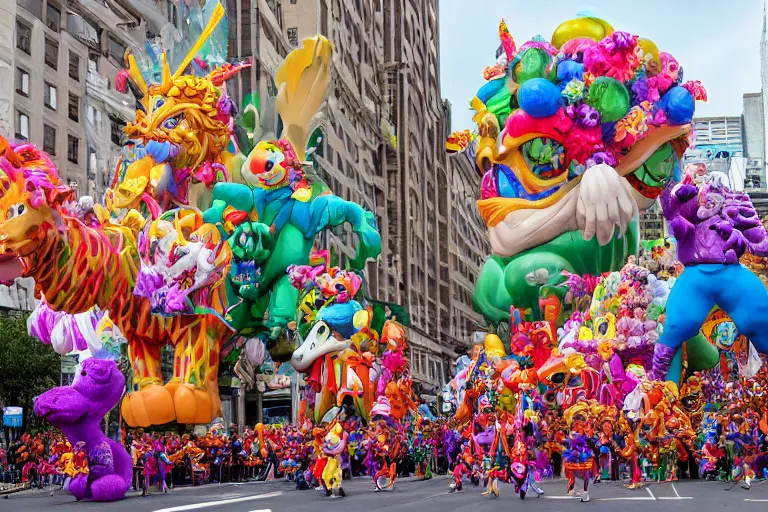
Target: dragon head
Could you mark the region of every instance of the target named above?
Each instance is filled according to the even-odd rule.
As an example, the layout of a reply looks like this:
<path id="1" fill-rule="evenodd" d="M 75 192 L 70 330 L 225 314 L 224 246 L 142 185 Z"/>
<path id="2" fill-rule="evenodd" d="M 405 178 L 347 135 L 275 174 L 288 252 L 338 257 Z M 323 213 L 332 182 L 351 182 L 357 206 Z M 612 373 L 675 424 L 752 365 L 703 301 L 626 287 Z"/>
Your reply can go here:
<path id="1" fill-rule="evenodd" d="M 61 214 L 67 214 L 66 206 L 74 200 L 74 194 L 71 188 L 61 183 L 56 167 L 47 155 L 30 144 L 15 145 L 0 136 L 0 220 L 0 281 L 8 283 L 33 269 L 28 267 L 29 259 L 39 256 L 51 234 L 58 236 L 58 229 L 61 225 Z M 25 260 L 23 266 L 20 258 Z"/>
<path id="2" fill-rule="evenodd" d="M 107 194 L 108 205 L 116 209 L 135 208 L 143 201 L 153 208 L 153 200 L 166 210 L 169 204 L 196 204 L 205 190 L 220 180 L 228 181 L 228 150 L 236 108 L 224 88 L 225 81 L 252 64 L 248 62 L 233 64 L 225 63 L 211 69 L 205 61 L 196 57 L 225 15 L 223 7 L 217 4 L 200 36 L 173 71 L 170 67 L 165 52 L 141 56 L 143 69 L 132 52 L 126 52 L 125 59 L 126 69 L 120 73 L 124 90 L 129 83 L 139 100 L 135 120 L 127 124 L 124 131 L 130 141 L 124 148 L 111 189 Z"/>
<path id="3" fill-rule="evenodd" d="M 125 127 L 124 131 L 135 146 L 125 149 L 133 154 L 133 158 L 124 158 L 116 176 L 117 182 L 108 196 L 116 208 L 135 207 L 145 192 L 159 202 L 165 195 L 183 201 L 189 198 L 189 186 L 195 184 L 209 186 L 227 176 L 226 168 L 221 162 L 221 157 L 229 144 L 230 123 L 235 110 L 231 101 L 209 76 L 200 77 L 184 75 L 174 77 L 164 72 L 163 82 L 150 86 L 136 113 L 136 119 Z"/>
<path id="4" fill-rule="evenodd" d="M 492 247 L 498 255 L 511 256 L 578 227 L 576 216 L 560 212 L 591 167 L 603 167 L 613 175 L 609 186 L 602 178 L 603 187 L 624 187 L 624 181 L 628 182 L 631 197 L 640 209 L 649 208 L 669 179 L 679 170 L 678 161 L 686 146 L 696 99 L 706 100 L 706 93 L 698 82 L 683 82 L 679 64 L 671 55 L 659 51 L 653 42 L 624 32 L 616 32 L 604 21 L 592 17 L 566 21 L 555 31 L 551 44 L 537 37 L 517 48 L 503 21 L 500 26 L 501 58 L 483 74 L 487 82 L 480 88 L 471 103 L 478 128 L 477 144 L 467 144 L 477 165 L 483 174 L 479 210 L 489 229 Z M 521 235 L 520 226 L 523 217 L 531 217 L 534 232 Z M 458 146 L 453 135 L 447 150 L 454 152 Z"/>

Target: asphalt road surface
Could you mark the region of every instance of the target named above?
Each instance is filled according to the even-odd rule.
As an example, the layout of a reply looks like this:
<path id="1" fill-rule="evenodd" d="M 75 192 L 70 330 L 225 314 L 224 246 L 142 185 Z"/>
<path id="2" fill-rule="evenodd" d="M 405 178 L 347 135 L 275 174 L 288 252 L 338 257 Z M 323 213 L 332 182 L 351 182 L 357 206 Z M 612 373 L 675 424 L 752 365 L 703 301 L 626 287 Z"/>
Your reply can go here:
<path id="1" fill-rule="evenodd" d="M 43 491 L 28 491 L 11 495 L 6 499 L 0 499 L 0 511 L 17 512 L 37 511 L 72 512 L 102 511 L 106 506 L 110 511 L 143 512 L 181 512 L 197 510 L 203 512 L 361 512 L 398 512 L 402 511 L 435 512 L 489 512 L 499 510 L 514 510 L 558 512 L 562 511 L 639 512 L 697 512 L 721 510 L 727 507 L 739 507 L 740 511 L 765 511 L 768 506 L 768 483 L 755 483 L 750 491 L 726 483 L 694 481 L 652 484 L 638 490 L 628 490 L 618 483 L 603 483 L 591 486 L 589 504 L 566 495 L 564 481 L 544 481 L 545 495 L 539 498 L 529 496 L 523 501 L 515 494 L 511 485 L 501 485 L 501 498 L 481 496 L 483 488 L 466 485 L 463 493 L 450 493 L 449 485 L 453 480 L 443 475 L 429 481 L 399 480 L 394 491 L 374 493 L 370 480 L 361 478 L 345 483 L 346 499 L 331 499 L 314 490 L 296 491 L 293 484 L 283 481 L 260 483 L 209 485 L 192 488 L 180 488 L 166 495 L 155 493 L 145 498 L 132 491 L 124 501 L 108 504 L 77 502 L 68 493 L 58 492 L 53 498 Z"/>

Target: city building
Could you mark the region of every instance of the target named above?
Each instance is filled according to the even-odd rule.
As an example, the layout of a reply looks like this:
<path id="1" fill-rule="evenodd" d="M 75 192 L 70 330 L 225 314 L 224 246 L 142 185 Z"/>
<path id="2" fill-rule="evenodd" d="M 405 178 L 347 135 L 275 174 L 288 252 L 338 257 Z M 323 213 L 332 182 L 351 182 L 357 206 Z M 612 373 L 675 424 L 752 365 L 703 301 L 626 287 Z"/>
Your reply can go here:
<path id="1" fill-rule="evenodd" d="M 744 156 L 750 159 L 765 159 L 765 146 L 764 127 L 763 122 L 764 114 L 762 102 L 762 93 L 744 93 L 743 98 L 742 127 L 742 136 L 744 152 Z"/>
<path id="2" fill-rule="evenodd" d="M 118 93 L 114 88 L 115 75 L 122 64 L 125 47 L 138 45 L 145 37 L 139 18 L 113 2 L 72 1 L 61 3 L 51 0 L 0 0 L 4 37 L 0 41 L 0 64 L 14 80 L 6 82 L 0 95 L 0 127 L 5 135 L 20 140 L 28 140 L 47 151 L 56 165 L 63 180 L 72 186 L 79 195 L 90 195 L 100 198 L 106 187 L 119 150 L 119 137 L 112 143 L 111 131 L 119 130 L 127 120 L 133 118 L 134 98 Z"/>
<path id="3" fill-rule="evenodd" d="M 250 92 L 257 93 L 261 104 L 261 122 L 262 128 L 266 127 L 263 137 L 274 137 L 278 130 L 278 123 L 274 109 L 274 103 L 277 93 L 273 78 L 282 61 L 292 48 L 289 44 L 283 29 L 283 14 L 280 0 L 221 0 L 227 11 L 229 27 L 229 57 L 240 60 L 253 59 L 252 67 L 242 71 L 227 82 L 228 92 L 238 106 L 242 104 L 245 95 Z"/>
<path id="4" fill-rule="evenodd" d="M 640 230 L 640 240 L 655 240 L 664 236 L 666 231 L 665 228 L 665 222 L 659 201 L 657 200 L 650 208 L 644 211 L 640 212 L 639 226 Z"/>
<path id="5" fill-rule="evenodd" d="M 764 115 L 762 100 L 762 93 L 748 93 L 743 95 L 742 132 L 742 138 L 744 145 L 744 154 L 746 158 L 745 189 L 751 193 L 760 191 L 765 192 L 767 184 L 765 162 L 765 139 L 763 119 Z"/>
<path id="6" fill-rule="evenodd" d="M 732 156 L 742 156 L 743 153 L 741 117 L 717 117 L 695 118 L 693 120 L 695 135 L 695 149 L 699 150 L 706 149 L 714 149 L 718 151 L 729 151 Z"/>
<path id="7" fill-rule="evenodd" d="M 761 93 L 762 107 L 761 111 L 763 146 L 764 153 L 768 147 L 768 117 L 765 115 L 768 110 L 768 35 L 767 31 L 768 13 L 768 0 L 763 0 L 764 7 L 762 31 L 761 35 L 760 50 L 761 82 Z"/>
<path id="8" fill-rule="evenodd" d="M 52 0 L 0 0 L 0 71 L 8 78 L 0 86 L 0 134 L 13 139 L 30 141 L 50 154 L 63 180 L 75 189 L 78 195 L 91 195 L 100 199 L 109 181 L 119 150 L 121 128 L 134 114 L 134 98 L 119 93 L 114 89 L 115 77 L 123 59 L 122 53 L 128 45 L 137 46 L 145 37 L 139 18 L 113 3 L 71 0 L 63 4 Z M 28 311 L 34 307 L 34 283 L 30 280 L 18 280 L 12 287 L 0 286 L 0 304 Z"/>
<path id="9" fill-rule="evenodd" d="M 346 2 L 339 0 L 291 0 L 282 4 L 284 32 L 292 47 L 316 33 L 324 34 L 335 44 L 332 87 L 321 124 L 324 143 L 315 155 L 323 178 L 337 195 L 364 205 L 375 213 L 382 236 L 382 255 L 367 267 L 370 297 L 407 306 L 412 324 L 408 330 L 413 375 L 427 393 L 446 381 L 458 348 L 468 346 L 473 334 L 481 324 L 481 318 L 471 310 L 470 297 L 483 259 L 490 251 L 485 228 L 475 205 L 479 180 L 472 163 L 464 156 L 448 158 L 443 144 L 450 131 L 450 107 L 440 96 L 438 1 L 395 0 Z M 353 256 L 354 234 L 340 229 L 327 242 L 344 257 Z"/>

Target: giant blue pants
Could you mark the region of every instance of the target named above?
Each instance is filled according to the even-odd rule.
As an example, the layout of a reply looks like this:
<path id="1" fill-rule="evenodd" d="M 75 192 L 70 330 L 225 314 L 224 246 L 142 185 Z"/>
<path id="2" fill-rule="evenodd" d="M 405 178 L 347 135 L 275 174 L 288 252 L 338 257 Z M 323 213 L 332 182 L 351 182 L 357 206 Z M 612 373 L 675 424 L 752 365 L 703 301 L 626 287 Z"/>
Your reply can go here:
<path id="1" fill-rule="evenodd" d="M 713 307 L 717 305 L 727 313 L 733 321 L 739 333 L 747 337 L 760 353 L 768 353 L 768 290 L 754 273 L 740 264 L 699 264 L 686 267 L 671 289 L 666 308 L 666 319 L 663 332 L 659 342 L 676 350 L 687 340 L 696 335 Z"/>

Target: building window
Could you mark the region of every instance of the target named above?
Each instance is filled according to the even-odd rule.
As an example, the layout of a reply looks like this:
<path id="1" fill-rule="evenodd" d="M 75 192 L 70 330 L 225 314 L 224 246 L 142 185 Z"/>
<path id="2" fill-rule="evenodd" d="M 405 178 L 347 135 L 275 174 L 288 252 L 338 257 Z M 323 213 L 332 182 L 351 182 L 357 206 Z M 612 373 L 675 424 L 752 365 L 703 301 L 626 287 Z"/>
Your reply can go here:
<path id="1" fill-rule="evenodd" d="M 55 70 L 57 69 L 58 57 L 58 43 L 50 39 L 46 38 L 45 41 L 45 61 L 46 65 L 47 65 Z"/>
<path id="2" fill-rule="evenodd" d="M 298 28 L 294 27 L 287 29 L 287 37 L 290 44 L 294 47 L 298 47 Z"/>
<path id="3" fill-rule="evenodd" d="M 99 61 L 100 55 L 95 52 L 89 52 L 88 57 L 88 72 L 99 73 Z"/>
<path id="4" fill-rule="evenodd" d="M 79 97 L 69 92 L 68 112 L 68 116 L 71 121 L 79 122 Z"/>
<path id="5" fill-rule="evenodd" d="M 124 56 L 126 49 L 124 45 L 111 37 L 109 39 L 109 53 L 121 66 L 124 61 Z"/>
<path id="6" fill-rule="evenodd" d="M 42 21 L 43 9 L 43 0 L 17 0 L 17 5 L 23 8 L 31 14 L 36 18 Z"/>
<path id="7" fill-rule="evenodd" d="M 79 63 L 80 59 L 78 55 L 70 50 L 69 55 L 69 72 L 68 70 L 69 77 L 79 82 Z"/>
<path id="8" fill-rule="evenodd" d="M 44 133 L 43 150 L 50 155 L 56 155 L 56 130 L 48 125 L 44 125 Z"/>
<path id="9" fill-rule="evenodd" d="M 122 145 L 122 140 L 123 128 L 124 124 L 120 121 L 111 117 L 111 139 L 112 143 L 118 146 Z"/>
<path id="10" fill-rule="evenodd" d="M 53 110 L 57 110 L 57 88 L 45 82 L 44 85 L 44 102 L 45 106 Z"/>
<path id="11" fill-rule="evenodd" d="M 29 97 L 29 74 L 21 68 L 16 68 L 16 92 L 25 96 Z"/>
<path id="12" fill-rule="evenodd" d="M 101 124 L 101 111 L 91 105 L 86 105 L 87 121 L 94 127 L 99 131 Z"/>
<path id="13" fill-rule="evenodd" d="M 68 146 L 67 155 L 68 161 L 77 164 L 78 162 L 79 144 L 79 140 L 76 136 L 68 135 Z"/>
<path id="14" fill-rule="evenodd" d="M 88 147 L 88 159 L 86 164 L 87 166 L 88 179 L 92 180 L 96 180 L 96 172 L 97 162 L 96 151 L 92 147 Z"/>
<path id="15" fill-rule="evenodd" d="M 16 47 L 31 56 L 31 28 L 23 23 L 17 20 L 16 25 Z"/>
<path id="16" fill-rule="evenodd" d="M 61 12 L 56 6 L 49 2 L 47 3 L 46 18 L 46 23 L 48 28 L 56 32 L 60 31 L 61 16 Z"/>
<path id="17" fill-rule="evenodd" d="M 16 131 L 15 136 L 17 139 L 28 140 L 29 138 L 29 116 L 21 112 L 17 111 L 16 116 Z"/>

